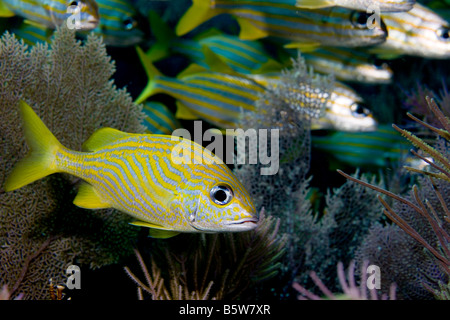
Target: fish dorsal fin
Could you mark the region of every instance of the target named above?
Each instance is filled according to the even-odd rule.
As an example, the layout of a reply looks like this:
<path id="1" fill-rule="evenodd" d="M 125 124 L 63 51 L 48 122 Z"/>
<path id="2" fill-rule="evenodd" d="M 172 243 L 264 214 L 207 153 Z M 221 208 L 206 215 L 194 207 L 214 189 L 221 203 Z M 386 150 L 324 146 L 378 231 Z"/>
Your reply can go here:
<path id="1" fill-rule="evenodd" d="M 274 72 L 279 72 L 284 68 L 283 65 L 275 60 L 271 59 L 268 59 L 268 61 L 261 65 L 261 67 L 257 69 L 253 72 L 251 73 L 258 74 L 262 74 Z"/>
<path id="2" fill-rule="evenodd" d="M 255 40 L 269 36 L 269 34 L 265 31 L 258 28 L 250 22 L 247 20 L 243 18 L 237 18 L 240 27 L 240 31 L 239 38 L 242 40 Z"/>
<path id="3" fill-rule="evenodd" d="M 136 221 L 129 223 L 132 225 L 149 228 L 149 236 L 155 238 L 165 239 L 170 238 L 179 234 L 179 232 L 171 230 L 168 229 L 158 225 L 147 222 L 141 221 Z"/>
<path id="4" fill-rule="evenodd" d="M 192 63 L 177 75 L 177 79 L 181 79 L 188 76 L 204 72 L 208 72 L 210 71 L 206 68 L 195 63 Z"/>
<path id="5" fill-rule="evenodd" d="M 202 51 L 204 55 L 206 64 L 207 64 L 212 71 L 217 72 L 229 74 L 232 74 L 237 73 L 230 66 L 208 47 L 205 45 L 202 46 Z"/>
<path id="6" fill-rule="evenodd" d="M 200 118 L 195 114 L 186 106 L 182 103 L 178 101 L 176 101 L 177 110 L 175 116 L 175 117 L 179 119 L 190 120 L 196 120 Z"/>
<path id="7" fill-rule="evenodd" d="M 73 202 L 77 206 L 82 208 L 91 209 L 98 209 L 109 208 L 112 206 L 106 202 L 99 196 L 94 187 L 86 182 L 81 182 L 77 195 Z"/>
<path id="8" fill-rule="evenodd" d="M 146 55 L 150 61 L 155 62 L 167 57 L 170 53 L 170 47 L 173 41 L 176 37 L 173 31 L 169 28 L 167 24 L 153 9 L 148 13 L 151 30 L 156 39 L 156 41 L 150 48 L 146 53 Z"/>
<path id="9" fill-rule="evenodd" d="M 223 35 L 223 31 L 222 33 L 219 29 L 213 27 L 211 28 L 210 28 L 205 31 L 201 32 L 193 37 L 194 40 L 199 41 L 210 37 Z"/>
<path id="10" fill-rule="evenodd" d="M 113 142 L 122 138 L 128 137 L 134 134 L 127 133 L 116 129 L 105 127 L 107 128 L 102 128 L 93 133 L 84 143 L 82 146 L 82 151 L 95 151 Z"/>
<path id="11" fill-rule="evenodd" d="M 175 28 L 175 32 L 177 36 L 181 36 L 186 34 L 201 24 L 222 12 L 214 8 L 211 4 L 210 0 L 192 0 L 193 4 L 179 20 L 177 25 Z"/>

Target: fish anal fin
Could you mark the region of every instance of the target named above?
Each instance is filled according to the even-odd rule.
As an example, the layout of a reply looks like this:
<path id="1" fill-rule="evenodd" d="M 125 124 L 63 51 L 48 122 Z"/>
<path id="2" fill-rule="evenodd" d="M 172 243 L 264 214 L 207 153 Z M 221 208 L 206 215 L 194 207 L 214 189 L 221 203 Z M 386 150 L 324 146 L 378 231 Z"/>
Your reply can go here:
<path id="1" fill-rule="evenodd" d="M 93 186 L 85 182 L 83 182 L 80 186 L 76 197 L 73 202 L 76 206 L 87 209 L 99 209 L 110 208 L 111 205 L 104 201 L 98 194 L 95 190 Z"/>
<path id="2" fill-rule="evenodd" d="M 179 232 L 166 230 L 156 229 L 149 228 L 149 236 L 153 238 L 165 239 L 173 237 L 179 234 Z"/>
<path id="3" fill-rule="evenodd" d="M 107 128 L 102 128 L 93 133 L 84 143 L 82 146 L 83 151 L 95 151 L 117 140 L 133 135 L 133 134 L 120 131 L 116 129 L 105 127 Z"/>

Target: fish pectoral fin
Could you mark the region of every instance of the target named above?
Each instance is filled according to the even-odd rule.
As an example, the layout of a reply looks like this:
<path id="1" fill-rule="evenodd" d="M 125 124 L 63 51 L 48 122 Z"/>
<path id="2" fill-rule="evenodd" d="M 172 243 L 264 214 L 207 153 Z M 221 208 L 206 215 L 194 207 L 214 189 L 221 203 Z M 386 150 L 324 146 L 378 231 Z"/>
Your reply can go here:
<path id="1" fill-rule="evenodd" d="M 178 101 L 176 101 L 177 110 L 175 116 L 175 117 L 179 119 L 190 120 L 194 120 L 199 119 L 199 117 L 193 113 L 190 109 L 180 102 Z"/>
<path id="2" fill-rule="evenodd" d="M 95 151 L 117 140 L 130 136 L 135 134 L 126 133 L 116 129 L 105 127 L 107 128 L 102 128 L 93 133 L 84 143 L 82 146 L 82 151 Z"/>
<path id="3" fill-rule="evenodd" d="M 181 232 L 170 230 L 161 226 L 147 222 L 141 221 L 135 221 L 130 223 L 132 225 L 149 228 L 149 235 L 150 237 L 163 239 L 170 238 L 179 234 Z"/>
<path id="4" fill-rule="evenodd" d="M 266 31 L 262 30 L 247 20 L 242 18 L 237 18 L 240 27 L 240 31 L 239 38 L 242 40 L 255 40 L 267 37 L 269 35 Z"/>
<path id="5" fill-rule="evenodd" d="M 77 206 L 82 208 L 91 209 L 100 209 L 109 208 L 112 206 L 106 202 L 102 199 L 100 197 L 95 190 L 93 186 L 83 181 L 80 186 L 77 194 L 73 202 Z"/>

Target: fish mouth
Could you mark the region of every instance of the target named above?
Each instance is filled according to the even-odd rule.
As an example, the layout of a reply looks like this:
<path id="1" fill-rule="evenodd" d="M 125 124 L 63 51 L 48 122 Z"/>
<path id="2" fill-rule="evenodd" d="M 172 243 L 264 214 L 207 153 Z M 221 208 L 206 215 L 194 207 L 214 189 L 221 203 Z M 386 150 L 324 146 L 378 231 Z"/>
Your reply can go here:
<path id="1" fill-rule="evenodd" d="M 259 220 L 256 218 L 244 218 L 242 219 L 228 222 L 226 225 L 228 227 L 237 231 L 242 230 L 250 230 L 256 227 Z"/>

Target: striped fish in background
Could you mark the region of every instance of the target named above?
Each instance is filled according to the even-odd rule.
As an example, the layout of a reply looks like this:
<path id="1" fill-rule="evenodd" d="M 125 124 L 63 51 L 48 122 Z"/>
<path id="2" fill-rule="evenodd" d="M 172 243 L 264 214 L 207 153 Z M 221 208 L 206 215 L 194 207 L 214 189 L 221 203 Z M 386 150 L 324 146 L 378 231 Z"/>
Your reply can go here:
<path id="1" fill-rule="evenodd" d="M 208 59 L 205 55 L 205 47 L 215 54 L 224 63 L 236 72 L 246 74 L 273 71 L 282 69 L 282 65 L 270 57 L 263 44 L 257 41 L 248 41 L 239 39 L 237 36 L 224 33 L 216 29 L 210 29 L 198 35 L 191 39 L 177 37 L 174 32 L 159 16 L 156 12 L 151 11 L 149 14 L 149 19 L 152 32 L 157 39 L 156 43 L 152 45 L 146 53 L 149 59 L 154 62 L 166 57 L 172 53 L 184 55 L 189 58 L 192 62 L 209 69 Z"/>
<path id="2" fill-rule="evenodd" d="M 139 29 L 135 17 L 137 13 L 133 6 L 127 0 L 97 0 L 100 17 L 100 21 L 98 25 L 95 29 L 88 31 L 81 31 L 77 33 L 86 36 L 92 32 L 102 37 L 105 44 L 111 46 L 129 46 L 138 44 L 144 39 L 144 32 Z M 49 42 L 53 30 L 43 25 L 35 24 L 30 24 L 24 21 L 19 28 L 12 30 L 17 36 L 25 41 L 29 45 L 34 45 L 39 42 Z"/>
<path id="3" fill-rule="evenodd" d="M 364 132 L 376 130 L 378 124 L 370 109 L 365 103 L 363 99 L 356 91 L 340 82 L 335 81 L 335 86 L 327 103 L 324 115 L 321 117 L 316 119 L 312 119 L 311 126 L 312 124 L 311 130 L 327 129 L 350 132 Z"/>
<path id="4" fill-rule="evenodd" d="M 255 228 L 258 220 L 253 203 L 247 191 L 223 162 L 201 146 L 189 140 L 165 135 L 131 134 L 108 128 L 99 129 L 83 145 L 84 152 L 73 151 L 62 146 L 35 113 L 29 105 L 21 100 L 20 107 L 26 139 L 31 151 L 28 155 L 15 166 L 5 183 L 4 191 L 12 191 L 53 173 L 64 172 L 78 177 L 84 180 L 73 203 L 80 207 L 90 209 L 114 208 L 138 219 L 131 224 L 150 228 L 150 236 L 161 238 L 171 237 L 181 232 L 198 233 L 233 232 L 246 231 Z M 183 163 L 186 156 L 193 162 Z"/>
<path id="5" fill-rule="evenodd" d="M 366 52 L 354 49 L 331 47 L 325 47 L 312 52 L 301 53 L 308 65 L 312 66 L 316 72 L 327 74 L 333 74 L 337 80 L 372 84 L 388 84 L 392 82 L 393 72 L 387 63 L 375 59 L 373 55 Z"/>
<path id="6" fill-rule="evenodd" d="M 385 23 L 389 34 L 385 42 L 369 49 L 369 52 L 376 53 L 383 58 L 395 58 L 402 55 L 408 55 L 426 58 L 441 59 L 446 59 L 450 58 L 450 23 L 442 18 L 433 11 L 418 3 L 410 11 L 401 13 L 388 13 L 381 15 Z"/>
<path id="7" fill-rule="evenodd" d="M 194 0 L 191 8 L 185 13 L 176 26 L 176 35 L 181 36 L 192 30 L 202 23 L 220 14 L 227 13 L 235 17 L 240 25 L 240 39 L 253 40 L 271 36 L 290 41 L 290 47 L 312 48 L 322 45 L 351 47 L 372 45 L 386 41 L 387 34 L 386 29 L 383 23 L 370 29 L 367 23 L 370 15 L 365 12 L 352 10 L 340 7 L 336 7 L 314 10 L 301 10 L 294 6 L 273 3 L 262 1 L 203 0 Z"/>
<path id="8" fill-rule="evenodd" d="M 324 8 L 332 6 L 338 6 L 357 10 L 366 11 L 370 7 L 376 7 L 382 12 L 396 12 L 409 11 L 412 7 L 416 1 L 414 0 L 265 0 L 262 2 L 277 4 L 285 4 L 295 6 L 299 8 L 308 9 L 313 9 Z M 261 2 L 261 0 L 245 0 L 246 2 L 253 1 L 257 1 Z M 244 2 L 243 0 L 240 2 Z"/>
<path id="9" fill-rule="evenodd" d="M 100 21 L 99 26 L 91 31 L 96 34 L 103 37 L 103 40 L 106 45 L 115 46 L 130 46 L 138 44 L 144 39 L 144 32 L 139 27 L 137 16 L 138 14 L 134 6 L 127 0 L 96 0 L 99 9 Z"/>
<path id="10" fill-rule="evenodd" d="M 173 131 L 181 127 L 178 121 L 175 117 L 173 113 L 163 104 L 159 102 L 145 101 L 143 104 L 143 111 L 146 116 L 144 120 L 143 125 L 147 128 L 146 132 L 153 134 L 161 134 L 172 135 Z"/>
<path id="11" fill-rule="evenodd" d="M 318 149 L 326 152 L 338 160 L 354 167 L 390 167 L 405 159 L 411 146 L 411 144 L 389 125 L 380 124 L 376 130 L 371 132 L 334 132 L 326 136 L 312 136 L 312 145 Z"/>
<path id="12" fill-rule="evenodd" d="M 45 25 L 31 24 L 24 22 L 22 22 L 20 26 L 12 31 L 18 38 L 23 40 L 28 46 L 33 46 L 37 43 L 46 43 L 50 44 L 50 40 L 54 30 L 46 27 Z"/>
<path id="13" fill-rule="evenodd" d="M 146 72 L 149 79 L 147 86 L 135 101 L 138 104 L 143 102 L 155 94 L 162 93 L 172 96 L 176 99 L 177 109 L 176 118 L 191 120 L 198 119 L 203 119 L 220 128 L 235 128 L 244 112 L 252 112 L 255 108 L 254 103 L 266 89 L 254 81 L 245 77 L 210 71 L 196 65 L 192 65 L 176 78 L 164 76 L 157 70 L 149 60 L 141 48 L 138 47 L 137 50 Z"/>
<path id="14" fill-rule="evenodd" d="M 262 75 L 252 75 L 251 78 L 242 76 L 205 70 L 196 65 L 176 78 L 163 76 L 151 63 L 143 51 L 138 47 L 138 53 L 149 77 L 149 82 L 147 86 L 136 100 L 135 103 L 139 104 L 155 94 L 162 93 L 167 94 L 177 99 L 177 118 L 190 120 L 201 119 L 223 129 L 235 129 L 240 127 L 241 120 L 244 114 L 252 114 L 256 111 L 255 103 L 266 91 L 268 86 L 279 78 Z M 357 131 L 370 131 L 376 128 L 377 123 L 369 109 L 365 107 L 361 97 L 350 88 L 341 84 L 336 86 L 326 106 L 323 116 L 313 120 L 313 129 L 329 129 Z M 320 98 L 312 96 L 311 100 Z M 304 93 L 312 91 L 305 89 Z"/>
<path id="15" fill-rule="evenodd" d="M 327 100 L 324 112 L 319 118 L 311 118 L 311 130 L 320 130 L 324 129 L 353 132 L 372 131 L 377 128 L 377 122 L 374 118 L 372 113 L 364 102 L 363 98 L 350 87 L 335 80 L 333 90 L 331 90 L 330 96 Z M 257 75 L 252 77 L 257 82 L 267 87 L 283 86 L 283 82 L 279 80 L 279 76 L 271 75 Z M 307 95 L 314 95 L 313 91 L 309 90 L 304 90 Z"/>
<path id="16" fill-rule="evenodd" d="M 58 26 L 61 26 L 63 22 L 73 15 L 74 9 L 79 10 L 80 13 L 79 18 L 76 22 L 76 28 L 79 30 L 93 30 L 98 24 L 100 19 L 97 4 L 95 0 L 79 0 L 75 1 L 59 0 L 49 0 L 45 1 L 35 0 L 0 0 L 0 17 L 10 17 L 15 14 L 32 21 L 53 29 Z"/>

